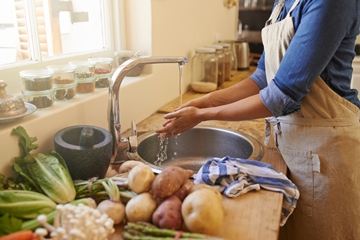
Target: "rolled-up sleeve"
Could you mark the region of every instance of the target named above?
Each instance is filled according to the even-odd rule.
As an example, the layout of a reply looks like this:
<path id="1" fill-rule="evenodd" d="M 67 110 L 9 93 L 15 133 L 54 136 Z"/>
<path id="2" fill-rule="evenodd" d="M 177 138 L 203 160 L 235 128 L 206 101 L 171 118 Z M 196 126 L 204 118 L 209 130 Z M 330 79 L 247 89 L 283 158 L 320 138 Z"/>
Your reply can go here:
<path id="1" fill-rule="evenodd" d="M 269 85 L 267 83 L 265 70 L 261 69 L 262 65 L 259 61 L 259 66 L 250 77 L 259 87 L 261 89 L 260 93 L 260 97 L 265 106 L 272 112 L 275 117 L 284 115 L 284 112 L 290 113 L 295 111 L 300 109 L 300 104 L 294 101 L 277 87 L 274 81 L 271 81 Z"/>
<path id="2" fill-rule="evenodd" d="M 265 106 L 272 112 L 274 116 L 282 116 L 290 114 L 300 109 L 302 99 L 308 94 L 311 86 L 320 75 L 326 82 L 331 84 L 332 90 L 345 91 L 345 83 L 349 83 L 351 78 L 351 61 L 353 57 L 353 41 L 358 33 L 357 10 L 353 7 L 357 5 L 354 0 L 342 2 L 334 0 L 330 1 L 307 1 L 301 2 L 297 8 L 292 12 L 294 27 L 296 32 L 290 44 L 275 76 L 268 85 L 266 80 L 265 65 L 265 54 L 262 55 L 258 62 L 258 67 L 250 77 L 260 88 L 260 97 Z M 285 15 L 286 11 L 281 14 Z M 292 4 L 291 0 L 288 4 Z M 287 5 L 287 9 L 291 7 Z"/>

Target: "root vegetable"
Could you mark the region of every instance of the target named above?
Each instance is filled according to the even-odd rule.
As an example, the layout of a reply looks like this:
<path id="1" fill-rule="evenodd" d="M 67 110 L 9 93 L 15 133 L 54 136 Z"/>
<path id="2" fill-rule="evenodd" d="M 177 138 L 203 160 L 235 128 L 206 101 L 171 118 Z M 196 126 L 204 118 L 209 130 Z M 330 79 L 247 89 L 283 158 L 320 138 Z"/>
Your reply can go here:
<path id="1" fill-rule="evenodd" d="M 123 222 L 125 218 L 125 208 L 124 204 L 121 203 L 123 202 L 115 202 L 111 200 L 103 200 L 98 204 L 97 208 L 101 213 L 106 214 L 114 221 L 114 224 L 118 224 Z"/>
<path id="2" fill-rule="evenodd" d="M 101 213 L 106 214 L 114 221 L 114 224 L 118 224 L 124 221 L 125 219 L 125 208 L 124 204 L 120 201 L 120 193 L 118 188 L 116 184 L 110 179 L 107 179 L 101 183 L 104 187 L 110 199 L 101 201 L 98 205 L 97 208 Z"/>
<path id="3" fill-rule="evenodd" d="M 182 201 L 184 200 L 186 196 L 190 193 L 190 189 L 192 188 L 194 184 L 193 180 L 189 179 L 173 194 L 176 196 Z"/>
<path id="4" fill-rule="evenodd" d="M 220 192 L 215 187 L 205 184 L 201 183 L 199 184 L 193 184 L 190 189 L 189 192 L 189 194 L 197 190 L 203 189 L 205 189 L 203 188 L 208 189 L 214 192 L 219 201 L 222 202 L 222 196 Z"/>
<path id="5" fill-rule="evenodd" d="M 224 214 L 222 206 L 222 202 L 219 200 L 214 191 L 204 188 L 195 191 L 191 193 L 187 196 L 183 202 L 182 207 L 182 214 L 186 228 L 193 232 L 211 235 L 215 234 L 217 230 L 221 228 L 223 224 Z"/>
<path id="6" fill-rule="evenodd" d="M 151 191 L 150 190 L 153 182 L 155 178 L 155 174 L 149 166 L 145 164 L 139 164 L 130 170 L 128 177 L 129 188 L 134 192 L 139 194 L 140 193 Z"/>
<path id="7" fill-rule="evenodd" d="M 135 160 L 130 160 L 126 161 L 120 165 L 118 172 L 120 173 L 124 173 L 128 172 L 136 166 L 140 164 L 144 164 L 145 163 Z"/>
<path id="8" fill-rule="evenodd" d="M 151 222 L 152 218 L 152 216 L 157 207 L 157 203 L 156 202 L 152 197 L 150 193 L 146 192 L 144 192 L 134 197 L 127 203 L 125 208 L 126 216 L 127 220 L 130 222 Z"/>
<path id="9" fill-rule="evenodd" d="M 182 215 L 181 212 L 181 207 L 182 203 L 180 199 L 174 195 L 173 195 L 163 201 L 158 207 L 153 214 L 152 219 L 153 224 L 158 227 L 160 228 L 164 228 L 168 229 L 177 230 L 181 229 L 183 221 Z"/>
<path id="10" fill-rule="evenodd" d="M 195 173 L 191 170 L 187 170 L 177 166 L 170 166 L 165 168 L 162 172 L 158 174 L 152 184 L 151 190 L 154 198 L 157 199 L 164 199 L 173 195 L 191 176 Z"/>
<path id="11" fill-rule="evenodd" d="M 0 240 L 33 240 L 38 239 L 34 233 L 30 230 L 23 230 L 16 232 L 0 237 Z"/>

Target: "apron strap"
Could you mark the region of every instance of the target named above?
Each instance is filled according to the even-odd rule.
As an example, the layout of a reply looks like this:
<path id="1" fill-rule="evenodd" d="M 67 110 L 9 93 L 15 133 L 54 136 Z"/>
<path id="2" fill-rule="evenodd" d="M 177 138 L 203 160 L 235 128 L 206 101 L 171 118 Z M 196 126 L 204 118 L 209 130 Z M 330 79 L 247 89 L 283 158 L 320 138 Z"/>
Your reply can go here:
<path id="1" fill-rule="evenodd" d="M 272 12 L 268 20 L 266 21 L 265 26 L 267 26 L 271 24 L 275 23 L 278 18 L 278 16 L 279 16 L 282 9 L 284 5 L 285 0 L 279 0 L 279 1 Z"/>
<path id="2" fill-rule="evenodd" d="M 272 12 L 268 20 L 266 21 L 265 26 L 267 26 L 271 24 L 275 23 L 279 16 L 282 9 L 285 4 L 285 0 L 279 0 L 279 1 Z M 291 13 L 299 3 L 301 1 L 299 0 L 295 0 L 295 1 L 287 14 L 286 18 L 287 17 L 289 17 Z"/>
<path id="3" fill-rule="evenodd" d="M 293 11 L 300 1 L 301 0 L 295 0 L 295 1 L 287 14 L 287 17 L 289 17 L 292 11 Z"/>

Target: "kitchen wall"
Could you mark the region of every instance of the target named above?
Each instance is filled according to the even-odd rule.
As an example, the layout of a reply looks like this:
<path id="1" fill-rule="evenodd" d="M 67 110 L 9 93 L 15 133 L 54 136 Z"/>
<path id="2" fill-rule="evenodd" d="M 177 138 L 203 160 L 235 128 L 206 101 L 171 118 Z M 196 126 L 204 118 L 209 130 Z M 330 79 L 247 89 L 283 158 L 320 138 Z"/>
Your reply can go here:
<path id="1" fill-rule="evenodd" d="M 126 16 L 125 28 L 126 36 L 124 43 L 127 49 L 141 50 L 144 55 L 171 56 L 186 56 L 190 61 L 185 67 L 182 88 L 182 93 L 188 89 L 191 73 L 190 69 L 192 56 L 196 47 L 206 45 L 222 39 L 236 39 L 237 14 L 238 12 L 236 6 L 230 9 L 224 8 L 222 0 L 125 0 L 126 8 L 124 12 Z M 0 125 L 0 173 L 10 175 L 11 171 L 10 167 L 13 157 L 19 156 L 18 138 L 11 135 L 11 130 L 20 125 L 24 127 L 30 136 L 37 136 L 38 152 L 46 152 L 53 147 L 53 136 L 59 130 L 70 125 L 93 125 L 108 129 L 107 116 L 107 106 L 108 96 L 106 88 L 89 95 L 79 95 L 70 102 L 56 102 L 51 109 L 39 110 L 17 122 L 4 125 Z M 153 113 L 162 106 L 174 99 L 179 95 L 178 69 L 176 64 L 154 64 L 145 68 L 144 74 L 139 77 L 129 77 L 125 79 L 121 87 L 120 96 L 121 122 L 124 130 L 129 128 L 131 120 L 141 121 Z"/>

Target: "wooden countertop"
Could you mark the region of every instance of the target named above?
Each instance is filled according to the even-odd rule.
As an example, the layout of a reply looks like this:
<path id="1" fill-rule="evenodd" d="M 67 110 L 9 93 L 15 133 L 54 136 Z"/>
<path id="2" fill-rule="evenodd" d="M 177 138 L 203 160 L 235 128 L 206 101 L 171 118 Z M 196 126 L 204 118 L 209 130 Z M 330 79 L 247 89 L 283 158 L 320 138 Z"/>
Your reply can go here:
<path id="1" fill-rule="evenodd" d="M 244 239 L 261 240 L 265 239 L 270 240 L 275 240 L 278 238 L 281 209 L 283 198 L 282 194 L 265 190 L 253 191 L 233 199 L 224 197 L 223 205 L 225 216 L 224 225 L 216 235 L 225 239 L 234 240 Z M 264 119 L 256 119 L 258 120 L 235 122 L 213 121 L 202 122 L 201 125 L 207 125 L 218 126 L 240 131 L 245 133 L 257 139 L 262 143 L 264 142 Z M 163 116 L 166 113 L 171 111 L 178 106 L 181 98 L 177 98 L 159 109 L 159 111 L 143 121 L 137 124 L 137 129 L 138 133 L 145 132 L 159 128 L 164 121 Z M 261 161 L 269 163 L 279 171 L 286 173 L 286 166 L 284 162 L 271 141 L 269 147 L 264 147 L 264 156 Z M 247 71 L 236 71 L 232 72 L 232 77 L 230 81 L 226 81 L 223 87 L 228 87 L 240 81 L 251 74 L 254 69 L 252 68 Z M 194 98 L 201 96 L 201 94 L 190 91 L 182 95 L 182 102 L 184 103 Z M 122 230 L 120 227 L 114 235 L 118 237 Z M 122 238 L 114 237 L 113 240 Z"/>

